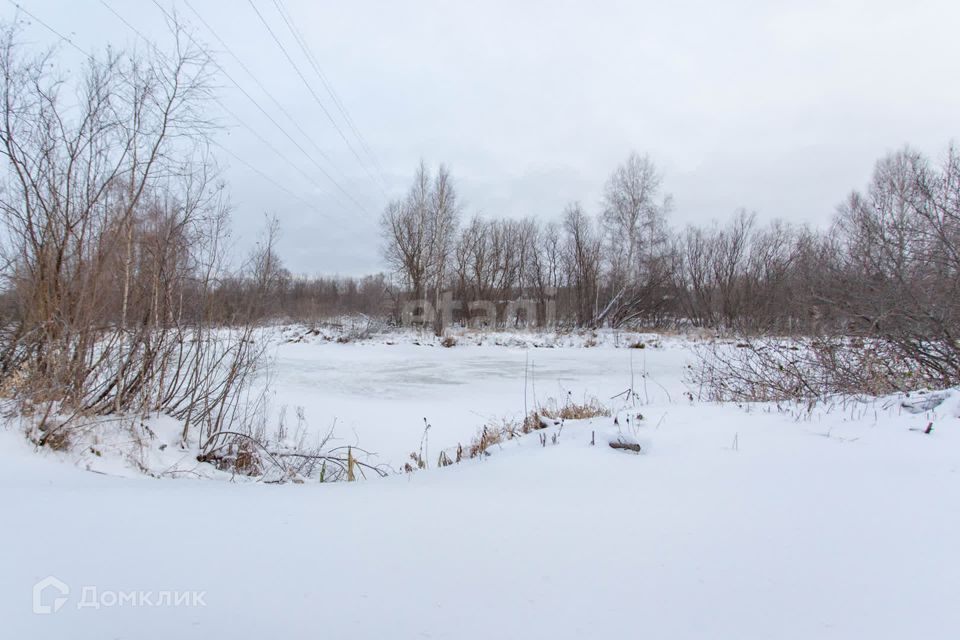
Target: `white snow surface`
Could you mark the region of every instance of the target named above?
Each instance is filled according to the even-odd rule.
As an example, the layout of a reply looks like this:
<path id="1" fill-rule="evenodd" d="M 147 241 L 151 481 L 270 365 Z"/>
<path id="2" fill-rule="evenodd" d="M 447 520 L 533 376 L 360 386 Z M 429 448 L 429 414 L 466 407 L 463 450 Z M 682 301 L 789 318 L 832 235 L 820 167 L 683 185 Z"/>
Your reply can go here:
<path id="1" fill-rule="evenodd" d="M 945 392 L 938 404 L 919 397 L 838 403 L 813 410 L 691 402 L 682 375 L 689 357 L 680 338 L 662 339 L 644 349 L 624 349 L 619 337 L 601 336 L 596 347 L 476 343 L 448 348 L 385 340 L 346 345 L 320 340 L 281 344 L 273 381 L 277 404 L 302 405 L 312 426 L 337 419 L 338 438 L 358 440 L 394 466 L 419 445 L 425 416 L 430 424 L 430 454 L 470 438 L 489 417 L 520 416 L 534 401 L 528 365 L 533 363 L 536 399 L 598 396 L 615 415 L 567 423 L 496 446 L 491 456 L 448 467 L 353 483 L 280 485 L 133 475 L 104 460 L 98 474 L 33 448 L 14 429 L 0 430 L 0 637 L 7 638 L 758 638 L 960 638 L 960 554 L 956 534 L 960 527 L 960 392 Z M 161 592 L 202 592 L 204 606 L 134 606 L 126 599 L 112 606 L 80 607 L 85 586 L 110 594 L 146 593 L 154 605 Z M 32 613 L 32 585 L 53 575 L 71 589 L 61 610 L 47 615 Z M 641 444 L 641 454 L 614 450 L 607 443 L 620 439 Z M 632 359 L 636 404 L 614 396 L 630 387 Z"/>

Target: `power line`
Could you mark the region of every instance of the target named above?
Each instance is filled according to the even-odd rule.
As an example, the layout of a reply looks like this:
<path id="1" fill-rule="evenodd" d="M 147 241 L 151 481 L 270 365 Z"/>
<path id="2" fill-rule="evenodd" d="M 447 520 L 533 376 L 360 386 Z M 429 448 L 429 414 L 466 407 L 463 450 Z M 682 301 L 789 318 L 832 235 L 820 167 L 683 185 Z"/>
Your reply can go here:
<path id="1" fill-rule="evenodd" d="M 271 183 L 279 189 L 322 215 L 330 215 L 320 209 L 313 203 L 308 201 L 284 186 L 256 167 L 248 162 L 238 155 L 221 144 L 215 141 L 210 142 L 241 163 L 264 179 Z"/>
<path id="2" fill-rule="evenodd" d="M 310 182 L 316 187 L 319 188 L 312 178 L 297 165 L 291 161 L 251 127 L 244 122 L 230 110 L 219 99 L 214 98 L 217 103 L 242 126 L 248 130 L 272 151 L 298 171 Z M 288 188 L 282 185 L 216 141 L 212 139 L 210 142 L 230 155 L 280 189 L 323 215 L 329 215 L 304 199 L 296 195 Z M 105 0 L 100 0 L 101 4 L 138 36 L 162 58 L 166 58 L 165 54 L 146 36 L 120 14 Z M 219 68 L 215 61 L 210 60 Z"/>
<path id="3" fill-rule="evenodd" d="M 314 71 L 345 121 L 378 171 L 382 181 L 386 185 L 383 169 L 376 155 L 367 143 L 366 139 L 359 130 L 348 111 L 321 69 L 319 62 L 300 31 L 295 25 L 291 15 L 281 0 L 273 0 L 273 3 L 284 22 L 303 52 Z"/>
<path id="4" fill-rule="evenodd" d="M 295 193 L 216 141 L 212 140 L 213 144 L 240 162 L 278 188 L 323 215 L 329 215 Z M 84 50 L 70 38 L 64 35 L 46 22 L 13 0 L 7 0 L 11 5 L 28 16 L 58 38 L 68 44 L 92 62 L 96 61 L 93 55 Z M 309 159 L 314 160 L 230 75 L 216 62 L 216 61 L 212 61 L 214 65 L 284 133 Z M 307 179 L 312 181 L 306 173 L 270 144 L 251 127 L 242 121 L 221 102 L 217 100 L 218 104 L 269 148 L 303 174 Z M 163 55 L 156 46 L 148 38 L 104 0 L 99 0 L 108 10 L 156 51 Z M 362 205 L 331 178 L 322 167 L 318 167 L 349 199 L 366 213 Z M 173 18 L 154 0 L 154 2 L 168 18 Z M 195 45 L 199 46 L 188 32 L 188 36 Z"/>
<path id="5" fill-rule="evenodd" d="M 248 2 L 272 38 L 281 50 L 294 70 L 300 78 L 335 129 L 352 153 L 360 165 L 368 175 L 375 184 L 376 180 L 370 171 L 368 165 L 364 162 L 342 130 L 325 106 L 285 47 L 254 3 L 253 0 L 248 0 Z"/>
<path id="6" fill-rule="evenodd" d="M 333 159 L 328 156 L 319 145 L 304 129 L 294 117 L 273 94 L 257 77 L 253 72 L 220 36 L 214 28 L 206 21 L 189 0 L 184 0 L 187 7 L 193 12 L 196 17 L 235 61 L 272 102 L 279 111 L 284 114 L 302 136 L 311 143 L 318 153 L 334 167 L 338 169 L 338 173 L 341 178 L 346 178 L 345 174 L 339 169 Z"/>
<path id="7" fill-rule="evenodd" d="M 75 43 L 69 38 L 65 36 L 41 19 L 18 3 L 13 0 L 8 0 L 8 2 L 20 11 L 26 14 L 60 39 L 66 42 L 75 49 L 90 60 L 95 62 L 95 58 L 90 54 Z"/>
<path id="8" fill-rule="evenodd" d="M 247 130 L 257 138 L 261 143 L 294 169 L 304 176 L 305 179 L 317 188 L 322 190 L 312 177 L 308 174 L 297 164 L 292 161 L 249 125 L 230 109 L 219 99 L 215 99 L 221 108 L 236 121 L 239 125 Z M 343 205 L 339 198 L 337 200 L 338 204 Z"/>
<path id="9" fill-rule="evenodd" d="M 365 214 L 370 215 L 365 207 L 336 180 L 283 126 L 278 123 L 276 119 L 215 60 L 211 60 L 212 64 L 282 133 L 300 152 L 304 154 L 333 185 L 359 209 Z M 161 11 L 168 20 L 175 22 L 174 17 L 156 0 L 152 0 L 154 5 Z M 195 46 L 203 48 L 189 32 L 184 33 Z M 106 0 L 100 0 L 103 4 Z"/>
<path id="10" fill-rule="evenodd" d="M 235 119 L 240 126 L 245 128 L 261 141 L 261 143 L 291 165 L 295 170 L 299 170 L 309 182 L 313 182 L 313 179 L 297 165 L 288 159 L 278 150 L 270 144 L 267 140 L 241 119 L 218 98 L 214 98 L 218 105 L 229 115 Z M 120 14 L 105 0 L 99 0 L 105 7 L 126 26 L 130 29 L 160 56 L 165 59 L 166 56 L 151 40 Z M 218 147 L 223 148 L 223 146 L 218 144 Z"/>

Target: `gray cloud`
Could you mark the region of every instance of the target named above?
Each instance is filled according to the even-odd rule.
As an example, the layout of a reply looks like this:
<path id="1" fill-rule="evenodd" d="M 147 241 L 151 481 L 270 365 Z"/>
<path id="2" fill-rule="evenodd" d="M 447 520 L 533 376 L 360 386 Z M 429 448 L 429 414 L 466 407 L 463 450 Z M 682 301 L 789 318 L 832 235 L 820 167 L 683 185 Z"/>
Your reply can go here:
<path id="1" fill-rule="evenodd" d="M 305 179 L 242 128 L 222 132 L 220 142 L 324 213 L 308 209 L 238 162 L 224 158 L 236 208 L 238 245 L 249 243 L 267 211 L 280 216 L 287 263 L 294 272 L 362 273 L 380 268 L 375 221 L 387 197 L 401 194 L 419 159 L 450 164 L 471 214 L 553 217 L 574 198 L 594 211 L 605 176 L 632 150 L 650 153 L 665 171 L 665 188 L 675 196 L 675 224 L 725 218 L 739 206 L 800 222 L 824 223 L 846 192 L 864 182 L 876 157 L 907 142 L 936 155 L 955 134 L 960 92 L 954 77 L 960 46 L 954 34 L 960 11 L 955 2 L 483 2 L 284 2 L 382 166 L 387 185 L 375 185 L 354 158 L 246 2 L 218 0 L 190 1 L 334 162 L 323 164 L 364 207 L 364 212 L 344 202 L 314 166 L 227 82 L 221 99 L 313 179 Z M 97 1 L 34 0 L 28 8 L 88 50 L 135 43 L 137 38 Z M 160 12 L 147 0 L 110 3 L 149 37 L 166 42 Z M 305 72 L 310 70 L 270 1 L 255 1 Z M 273 105 L 227 54 L 217 58 L 267 109 Z M 28 29 L 31 40 L 50 43 L 51 35 L 35 24 Z M 213 45 L 216 40 L 198 23 L 197 33 Z M 190 10 L 180 3 L 180 14 L 196 22 Z M 327 98 L 315 77 L 308 75 L 317 92 Z"/>

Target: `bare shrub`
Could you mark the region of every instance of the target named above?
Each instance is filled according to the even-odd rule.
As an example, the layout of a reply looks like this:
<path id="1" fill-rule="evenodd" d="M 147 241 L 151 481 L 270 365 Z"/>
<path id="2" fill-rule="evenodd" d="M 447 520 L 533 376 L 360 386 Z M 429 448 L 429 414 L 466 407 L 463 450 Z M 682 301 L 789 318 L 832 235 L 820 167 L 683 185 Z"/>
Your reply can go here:
<path id="1" fill-rule="evenodd" d="M 351 481 L 371 475 L 381 477 L 388 475 L 389 469 L 385 465 L 373 463 L 373 454 L 355 445 L 333 446 L 334 427 L 320 437 L 311 437 L 302 407 L 296 407 L 297 422 L 292 432 L 287 431 L 285 407 L 281 412 L 275 429 L 267 430 L 268 411 L 258 410 L 256 418 L 247 418 L 243 424 L 253 427 L 245 431 L 221 431 L 217 436 L 218 445 L 214 448 L 207 446 L 197 460 L 211 463 L 219 469 L 246 476 L 251 476 L 270 483 L 303 482 L 310 480 L 325 482 Z"/>
<path id="2" fill-rule="evenodd" d="M 339 333 L 336 339 L 336 342 L 343 344 L 368 340 L 384 330 L 384 325 L 381 320 L 360 314 L 362 315 L 343 319 L 340 323 L 335 326 Z"/>
<path id="3" fill-rule="evenodd" d="M 834 395 L 880 395 L 936 385 L 936 380 L 925 378 L 888 343 L 881 340 L 865 340 L 843 337 L 829 338 L 793 339 L 752 339 L 734 344 L 717 342 L 697 346 L 698 364 L 690 370 L 690 382 L 698 388 L 701 400 L 763 402 L 770 401 L 815 401 Z"/>
<path id="4" fill-rule="evenodd" d="M 952 146 L 941 166 L 933 166 L 923 155 L 906 148 L 879 161 L 865 193 L 854 192 L 841 207 L 829 237 L 823 240 L 821 254 L 803 274 L 814 320 L 807 337 L 798 343 L 772 339 L 743 340 L 735 351 L 717 345 L 703 353 L 695 382 L 705 388 L 708 396 L 718 399 L 772 400 L 821 398 L 831 394 L 881 394 L 899 391 L 943 388 L 960 385 L 960 155 Z"/>
<path id="5" fill-rule="evenodd" d="M 102 58 L 91 58 L 82 77 L 73 85 L 62 80 L 52 51 L 32 57 L 19 45 L 17 27 L 6 27 L 0 37 L 0 160 L 0 209 L 3 294 L 11 302 L 10 316 L 0 329 L 0 373 L 3 389 L 18 402 L 20 414 L 34 417 L 29 436 L 50 445 L 53 424 L 65 444 L 70 430 L 108 416 L 145 416 L 162 412 L 183 421 L 183 443 L 192 438 L 213 448 L 222 444 L 218 434 L 240 428 L 250 383 L 260 364 L 263 346 L 250 322 L 252 307 L 230 319 L 230 330 L 213 327 L 215 289 L 227 274 L 224 255 L 230 208 L 209 152 L 205 108 L 213 87 L 210 58 L 178 24 L 170 22 L 175 54 L 107 52 Z M 275 270 L 272 235 L 246 271 L 263 295 Z M 131 429 L 140 429 L 141 420 L 130 420 Z"/>

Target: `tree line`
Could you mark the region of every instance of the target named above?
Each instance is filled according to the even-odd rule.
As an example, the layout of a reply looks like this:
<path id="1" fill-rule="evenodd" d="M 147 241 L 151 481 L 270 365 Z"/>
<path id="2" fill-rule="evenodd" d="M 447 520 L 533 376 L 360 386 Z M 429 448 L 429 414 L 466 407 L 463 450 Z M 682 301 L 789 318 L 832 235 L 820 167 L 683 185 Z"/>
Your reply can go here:
<path id="1" fill-rule="evenodd" d="M 361 279 L 295 278 L 285 271 L 265 295 L 271 317 L 304 320 L 361 313 L 402 323 L 405 309 L 417 309 L 413 317 L 440 334 L 447 323 L 504 328 L 556 326 L 565 327 L 698 328 L 737 334 L 796 336 L 833 335 L 879 337 L 913 351 L 936 350 L 927 357 L 945 374 L 960 375 L 956 352 L 960 263 L 960 154 L 950 145 L 938 163 L 907 147 L 879 159 L 867 188 L 853 191 L 838 205 L 831 223 L 821 230 L 776 219 L 762 224 L 755 213 L 737 210 L 724 222 L 675 228 L 669 223 L 674 203 L 663 191 L 663 176 L 650 157 L 633 153 L 607 179 L 598 211 L 590 214 L 581 203 L 569 203 L 555 220 L 466 216 L 449 169 L 441 165 L 433 172 L 422 162 L 406 195 L 389 203 L 380 219 L 382 250 L 389 272 Z M 236 282 L 229 298 L 242 301 L 244 283 Z"/>
<path id="2" fill-rule="evenodd" d="M 889 324 L 896 313 L 881 303 L 915 301 L 915 317 L 924 308 L 933 314 L 921 323 L 942 332 L 952 320 L 956 270 L 943 262 L 956 255 L 957 152 L 951 147 L 942 166 L 934 166 L 918 152 L 906 148 L 881 160 L 866 193 L 854 192 L 839 208 L 832 225 L 822 231 L 778 220 L 762 225 L 755 214 L 740 210 L 723 223 L 672 230 L 669 221 L 673 201 L 662 193 L 662 175 L 648 156 L 633 154 L 606 181 L 600 210 L 592 215 L 579 203 L 569 203 L 557 221 L 463 217 L 448 169 L 441 166 L 434 175 L 421 163 L 409 194 L 387 206 L 381 220 L 384 254 L 404 298 L 429 302 L 435 311 L 445 291 L 462 303 L 456 322 L 503 326 L 541 325 L 549 302 L 560 325 L 584 327 L 698 327 L 750 332 L 811 333 L 826 325 L 854 330 Z M 537 314 L 504 315 L 511 302 L 523 299 L 535 302 Z M 923 236 L 922 252 L 911 242 Z"/>

